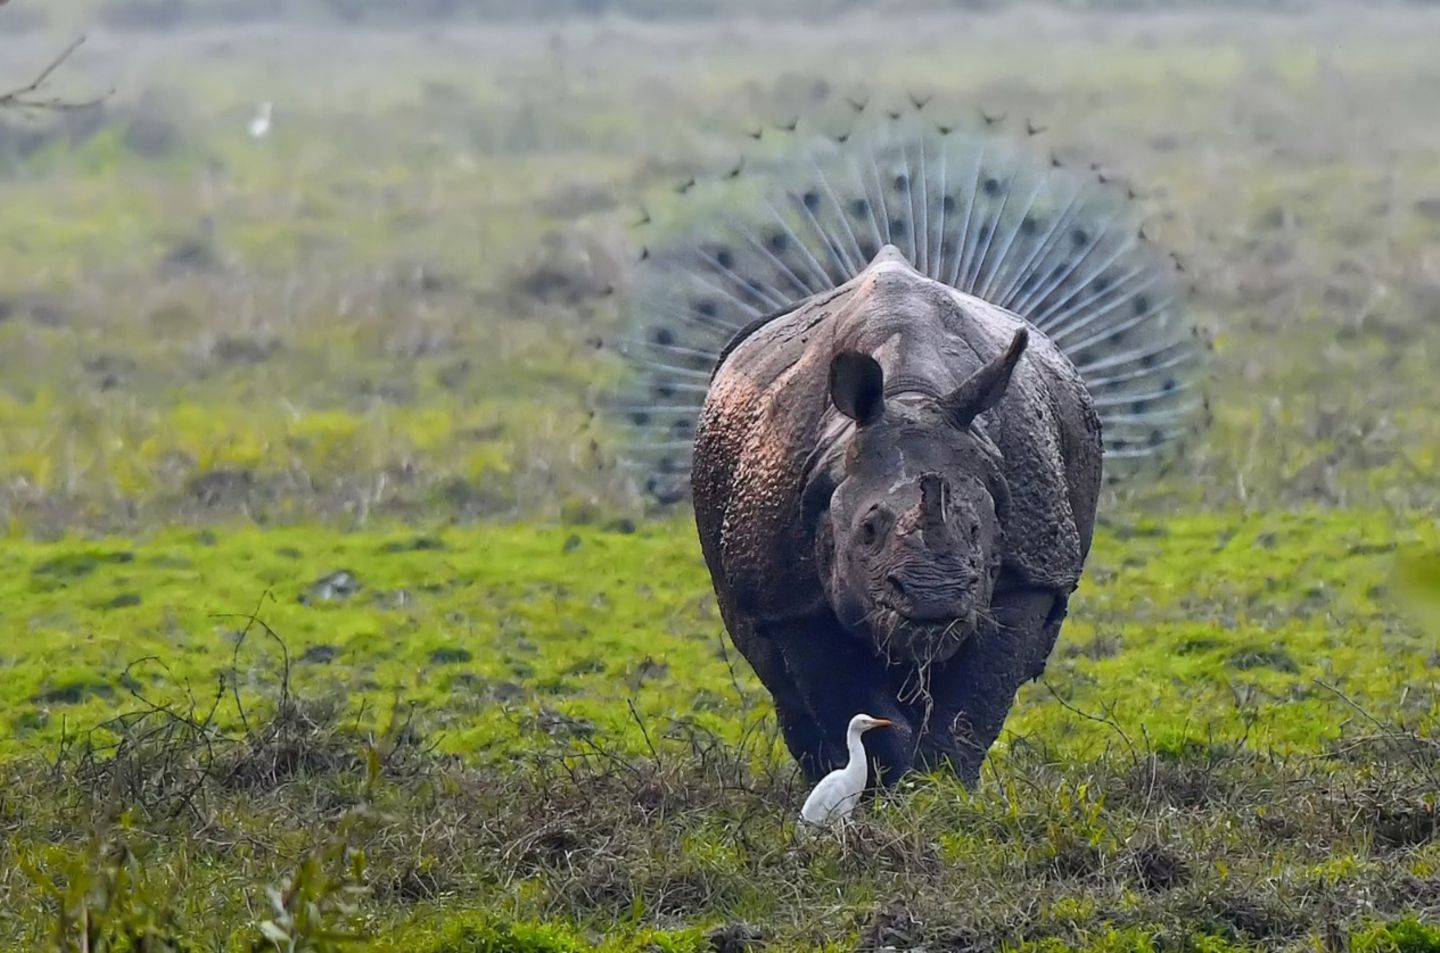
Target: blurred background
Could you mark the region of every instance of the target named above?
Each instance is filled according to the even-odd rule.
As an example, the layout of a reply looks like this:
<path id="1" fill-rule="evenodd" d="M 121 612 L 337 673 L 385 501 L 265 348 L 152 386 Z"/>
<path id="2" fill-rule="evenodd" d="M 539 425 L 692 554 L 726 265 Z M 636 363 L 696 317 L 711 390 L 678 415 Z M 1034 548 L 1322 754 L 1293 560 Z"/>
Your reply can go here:
<path id="1" fill-rule="evenodd" d="M 1127 492 L 1218 507 L 1364 503 L 1403 510 L 1440 504 L 1440 376 L 1434 373 L 1440 324 L 1440 125 L 1429 118 L 1440 79 L 1440 12 L 1432 4 L 1188 3 L 932 3 L 436 0 L 398 5 L 360 0 L 11 2 L 0 8 L 0 90 L 24 86 L 77 37 L 85 40 L 31 99 L 57 98 L 73 108 L 0 112 L 0 510 L 17 532 L 132 531 L 149 523 L 245 517 L 268 521 L 513 517 L 585 521 L 641 512 L 642 502 L 614 464 L 612 433 L 596 406 L 623 368 L 612 356 L 642 205 L 673 199 L 675 183 L 731 165 L 750 129 L 823 110 L 854 89 L 897 96 L 916 91 L 1046 129 L 1033 143 L 1134 183 L 1155 235 L 1186 262 L 1198 318 L 1214 335 L 1213 424 L 1166 480 Z"/>

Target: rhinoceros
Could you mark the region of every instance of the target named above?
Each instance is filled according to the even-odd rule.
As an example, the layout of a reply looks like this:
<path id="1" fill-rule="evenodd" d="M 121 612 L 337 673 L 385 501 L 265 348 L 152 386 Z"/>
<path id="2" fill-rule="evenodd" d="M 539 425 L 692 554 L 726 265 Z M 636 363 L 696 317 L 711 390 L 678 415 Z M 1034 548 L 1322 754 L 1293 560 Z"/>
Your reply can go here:
<path id="1" fill-rule="evenodd" d="M 760 189 L 723 175 L 683 233 L 647 246 L 634 300 L 645 333 L 630 349 L 638 390 L 623 402 L 628 419 L 644 439 L 635 455 L 647 490 L 663 503 L 689 498 L 725 627 L 773 699 L 787 745 L 812 781 L 845 761 L 845 726 L 858 711 L 894 722 L 864 740 L 883 783 L 914 769 L 946 765 L 972 784 L 1023 683 L 1042 675 L 1086 565 L 1103 477 L 1133 476 L 1194 429 L 1200 347 L 1182 306 L 1175 263 L 1140 233 L 1128 199 L 1111 187 L 1010 149 L 988 129 L 964 134 L 887 121 L 762 167 Z"/>
<path id="2" fill-rule="evenodd" d="M 896 247 L 886 245 L 859 276 L 735 340 L 717 369 L 699 418 L 691 476 L 696 523 L 726 628 L 773 698 L 787 743 L 809 776 L 817 778 L 844 761 L 843 727 L 857 710 L 892 720 L 892 729 L 868 736 L 869 749 L 888 777 L 945 759 L 970 779 L 1002 726 L 1019 685 L 1042 673 L 1089 550 L 1101 482 L 1100 423 L 1080 373 L 1056 346 L 1012 314 L 919 274 Z"/>

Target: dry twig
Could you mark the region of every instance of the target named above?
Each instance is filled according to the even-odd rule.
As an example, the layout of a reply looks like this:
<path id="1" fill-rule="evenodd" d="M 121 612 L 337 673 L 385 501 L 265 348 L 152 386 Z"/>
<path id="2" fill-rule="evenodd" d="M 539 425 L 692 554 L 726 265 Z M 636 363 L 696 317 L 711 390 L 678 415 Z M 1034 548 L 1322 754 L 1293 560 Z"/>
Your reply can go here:
<path id="1" fill-rule="evenodd" d="M 23 87 L 0 93 L 0 109 L 59 110 L 79 109 L 94 105 L 98 99 L 76 102 L 57 97 L 45 97 L 40 95 L 42 88 L 51 77 L 84 42 L 85 37 L 81 36 L 74 40 L 46 65 L 32 81 Z"/>

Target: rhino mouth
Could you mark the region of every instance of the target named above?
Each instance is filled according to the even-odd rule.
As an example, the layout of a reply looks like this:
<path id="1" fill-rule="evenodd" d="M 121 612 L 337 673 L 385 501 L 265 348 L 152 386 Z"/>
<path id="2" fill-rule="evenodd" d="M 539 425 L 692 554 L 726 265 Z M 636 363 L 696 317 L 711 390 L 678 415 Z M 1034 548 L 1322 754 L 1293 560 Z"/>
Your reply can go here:
<path id="1" fill-rule="evenodd" d="M 918 662 L 942 662 L 954 655 L 976 631 L 979 621 L 979 612 L 973 609 L 951 618 L 913 617 L 892 606 L 882 604 L 876 614 L 874 630 L 878 646 L 887 658 Z"/>

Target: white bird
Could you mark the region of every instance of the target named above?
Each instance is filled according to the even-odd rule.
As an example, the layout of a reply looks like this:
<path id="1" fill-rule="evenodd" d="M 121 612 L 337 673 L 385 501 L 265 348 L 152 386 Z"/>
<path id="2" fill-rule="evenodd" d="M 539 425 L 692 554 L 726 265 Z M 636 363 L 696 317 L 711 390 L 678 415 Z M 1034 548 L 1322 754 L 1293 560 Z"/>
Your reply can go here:
<path id="1" fill-rule="evenodd" d="M 271 102 L 267 101 L 260 104 L 257 112 L 248 125 L 248 130 L 251 137 L 257 139 L 265 137 L 271 129 L 273 106 Z"/>
<path id="2" fill-rule="evenodd" d="M 888 726 L 893 722 L 861 713 L 854 715 L 849 724 L 846 738 L 849 760 L 845 767 L 832 771 L 819 782 L 805 801 L 801 811 L 801 820 L 816 825 L 827 825 L 844 820 L 852 812 L 865 788 L 868 777 L 868 763 L 861 736 L 872 728 Z"/>

